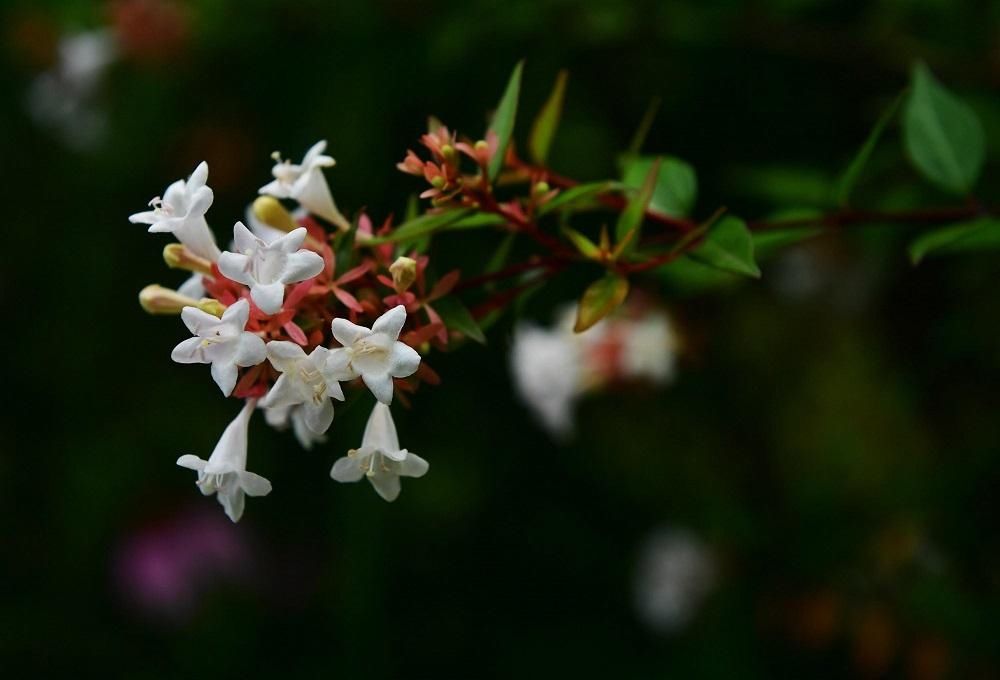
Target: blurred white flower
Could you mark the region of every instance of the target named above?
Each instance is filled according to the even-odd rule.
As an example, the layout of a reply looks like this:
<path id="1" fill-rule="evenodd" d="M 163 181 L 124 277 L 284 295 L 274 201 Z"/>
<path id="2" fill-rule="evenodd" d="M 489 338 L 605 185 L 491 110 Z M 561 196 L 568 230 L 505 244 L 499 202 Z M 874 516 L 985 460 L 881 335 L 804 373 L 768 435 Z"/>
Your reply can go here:
<path id="1" fill-rule="evenodd" d="M 266 422 L 271 426 L 279 430 L 285 430 L 290 424 L 296 438 L 304 449 L 309 450 L 317 443 L 324 443 L 327 439 L 325 435 L 313 431 L 306 423 L 305 411 L 301 405 L 292 405 L 290 406 L 279 406 L 264 408 Z"/>
<path id="2" fill-rule="evenodd" d="M 153 210 L 136 213 L 129 217 L 129 222 L 149 225 L 149 233 L 170 233 L 195 254 L 213 262 L 219 259 L 220 253 L 212 233 L 205 219 L 206 214 L 214 199 L 213 191 L 207 186 L 208 170 L 207 163 L 202 162 L 195 169 L 187 181 L 181 179 L 173 183 L 166 189 L 162 198 L 158 196 L 152 199 L 149 204 Z"/>
<path id="3" fill-rule="evenodd" d="M 100 85 L 109 66 L 117 59 L 119 50 L 112 32 L 107 30 L 96 30 L 68 35 L 61 38 L 58 45 L 58 60 L 55 66 L 37 77 L 28 90 L 27 107 L 30 115 L 40 124 L 52 128 L 71 147 L 81 150 L 92 148 L 107 136 L 107 115 L 95 102 Z"/>
<path id="4" fill-rule="evenodd" d="M 332 321 L 332 335 L 344 346 L 330 350 L 327 366 L 330 374 L 337 380 L 352 380 L 360 376 L 368 388 L 379 401 L 385 404 L 391 403 L 393 395 L 393 378 L 405 378 L 416 372 L 420 362 L 420 356 L 414 349 L 397 339 L 407 318 L 406 310 L 401 304 L 383 313 L 374 323 L 370 329 L 354 324 L 343 318 L 337 318 Z"/>
<path id="5" fill-rule="evenodd" d="M 234 224 L 234 236 L 235 252 L 225 251 L 219 258 L 219 271 L 230 280 L 250 286 L 252 300 L 265 314 L 275 314 L 280 311 L 284 300 L 285 285 L 300 282 L 313 277 L 322 271 L 324 264 L 322 257 L 313 251 L 300 249 L 307 235 L 306 228 L 299 228 L 267 243 L 253 234 L 241 221 Z"/>
<path id="6" fill-rule="evenodd" d="M 673 378 L 677 343 L 667 315 L 662 311 L 628 303 L 619 313 L 601 321 L 582 333 L 574 333 L 575 306 L 567 306 L 560 311 L 555 325 L 549 330 L 522 322 L 515 328 L 510 357 L 510 364 L 515 387 L 520 397 L 531 409 L 545 428 L 554 436 L 563 438 L 572 433 L 575 404 L 583 394 L 600 389 L 612 383 L 644 380 L 661 385 Z"/>
<path id="7" fill-rule="evenodd" d="M 391 502 L 397 498 L 401 490 L 400 476 L 421 477 L 429 470 L 429 463 L 417 455 L 400 448 L 396 429 L 388 406 L 380 401 L 375 404 L 366 426 L 361 447 L 349 451 L 348 455 L 337 460 L 331 470 L 331 477 L 338 482 L 356 482 L 366 476 L 378 494 L 384 499 Z"/>
<path id="8" fill-rule="evenodd" d="M 634 581 L 634 594 L 636 610 L 640 619 L 655 631 L 665 634 L 680 630 L 691 620 L 714 585 L 716 577 L 716 562 L 709 549 L 692 533 L 682 530 L 661 529 L 654 532 L 642 546 Z"/>
<path id="9" fill-rule="evenodd" d="M 227 426 L 211 455 L 207 461 L 191 454 L 182 455 L 177 461 L 178 465 L 198 472 L 197 484 L 204 495 L 216 494 L 228 517 L 234 522 L 238 522 L 244 511 L 245 495 L 264 496 L 271 492 L 271 484 L 267 479 L 246 470 L 248 423 L 255 406 L 254 400 L 247 400 L 237 417 Z"/>
<path id="10" fill-rule="evenodd" d="M 252 332 L 245 331 L 250 309 L 249 304 L 245 299 L 241 299 L 226 309 L 221 319 L 194 307 L 185 307 L 181 313 L 181 318 L 194 337 L 179 343 L 172 352 L 171 357 L 177 363 L 211 363 L 211 375 L 225 396 L 231 394 L 237 381 L 238 367 L 254 366 L 264 361 L 266 354 L 264 341 Z"/>
<path id="11" fill-rule="evenodd" d="M 328 142 L 322 140 L 313 145 L 307 152 L 300 164 L 293 164 L 288 160 L 281 160 L 279 153 L 275 152 L 274 156 L 276 163 L 271 170 L 275 180 L 260 188 L 259 193 L 277 198 L 290 198 L 299 202 L 306 210 L 327 220 L 343 230 L 349 230 L 351 225 L 337 208 L 322 170 L 323 168 L 335 166 L 335 160 L 324 153 Z"/>

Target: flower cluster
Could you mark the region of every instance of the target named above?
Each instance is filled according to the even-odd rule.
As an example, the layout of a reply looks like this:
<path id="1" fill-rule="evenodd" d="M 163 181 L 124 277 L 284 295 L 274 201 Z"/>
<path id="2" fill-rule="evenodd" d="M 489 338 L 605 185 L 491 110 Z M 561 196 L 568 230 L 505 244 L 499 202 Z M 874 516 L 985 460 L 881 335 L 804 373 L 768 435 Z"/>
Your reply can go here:
<path id="1" fill-rule="evenodd" d="M 140 303 L 151 313 L 178 314 L 192 336 L 176 345 L 170 357 L 179 364 L 209 364 L 211 376 L 222 393 L 245 401 L 206 460 L 187 453 L 176 464 L 197 471 L 197 485 L 204 495 L 215 495 L 233 522 L 243 515 L 245 496 L 267 496 L 272 486 L 267 479 L 246 469 L 248 426 L 254 410 L 263 409 L 268 423 L 281 429 L 289 426 L 306 449 L 322 439 L 334 420 L 335 402 L 345 401 L 345 388 L 360 383 L 377 399 L 359 448 L 336 462 L 330 476 L 343 483 L 367 477 L 379 495 L 391 502 L 400 494 L 400 476 L 419 477 L 428 471 L 428 462 L 400 447 L 389 406 L 397 393 L 413 392 L 421 381 L 437 382 L 436 374 L 426 366 L 416 348 L 444 347 L 453 338 L 430 303 L 448 293 L 459 277 L 452 271 L 431 284 L 427 280 L 428 257 L 416 254 L 394 258 L 394 245 L 378 241 L 392 230 L 391 219 L 375 232 L 370 218 L 362 213 L 353 224 L 338 211 L 322 170 L 335 164 L 321 141 L 312 147 L 300 164 L 278 160 L 271 171 L 275 179 L 261 188 L 244 221 L 235 222 L 229 249 L 220 249 L 205 217 L 215 198 L 208 184 L 208 165 L 202 162 L 188 178 L 176 181 L 149 203 L 150 210 L 131 215 L 130 222 L 146 225 L 151 233 L 170 233 L 179 241 L 165 246 L 164 259 L 170 267 L 191 271 L 191 277 L 176 290 L 153 284 L 140 292 Z M 297 202 L 292 213 L 278 199 Z"/>

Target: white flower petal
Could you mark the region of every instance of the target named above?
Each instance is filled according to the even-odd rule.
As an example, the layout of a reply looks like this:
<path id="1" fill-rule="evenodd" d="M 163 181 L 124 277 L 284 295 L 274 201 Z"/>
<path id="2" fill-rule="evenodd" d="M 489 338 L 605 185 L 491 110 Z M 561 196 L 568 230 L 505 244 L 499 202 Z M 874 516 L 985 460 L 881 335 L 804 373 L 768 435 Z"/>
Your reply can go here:
<path id="1" fill-rule="evenodd" d="M 190 332 L 195 335 L 200 335 L 209 332 L 220 324 L 220 319 L 193 306 L 183 307 L 181 314 L 181 319 Z"/>
<path id="2" fill-rule="evenodd" d="M 266 346 L 267 357 L 271 364 L 278 370 L 282 372 L 286 372 L 294 369 L 297 362 L 307 359 L 307 357 L 303 349 L 298 344 L 288 341 L 269 341 Z"/>
<path id="3" fill-rule="evenodd" d="M 398 338 L 407 317 L 406 311 L 403 305 L 398 305 L 384 313 L 374 322 L 371 329 L 373 333 L 384 333 L 394 340 Z"/>
<path id="4" fill-rule="evenodd" d="M 232 488 L 228 488 L 224 490 L 219 490 L 217 494 L 218 499 L 228 517 L 235 523 L 241 519 L 245 506 L 245 495 L 243 489 L 238 485 L 232 483 Z"/>
<path id="5" fill-rule="evenodd" d="M 218 260 L 218 267 L 223 276 L 235 282 L 240 283 L 248 286 L 253 280 L 250 274 L 251 262 L 249 257 L 242 254 L 226 251 L 221 253 Z"/>
<path id="6" fill-rule="evenodd" d="M 267 314 L 275 314 L 281 311 L 284 297 L 285 288 L 284 284 L 280 282 L 266 284 L 256 283 L 251 283 L 251 297 L 260 310 Z"/>
<path id="7" fill-rule="evenodd" d="M 306 425 L 314 432 L 318 434 L 322 434 L 326 432 L 332 423 L 334 416 L 334 408 L 330 398 L 324 398 L 318 406 L 310 402 L 305 402 L 302 406 Z"/>
<path id="8" fill-rule="evenodd" d="M 390 404 L 393 397 L 394 389 L 392 377 L 387 373 L 379 373 L 375 374 L 369 373 L 363 373 L 362 377 L 366 385 L 380 403 L 385 404 Z"/>
<path id="9" fill-rule="evenodd" d="M 401 476 L 414 477 L 414 478 L 423 476 L 429 469 L 429 463 L 424 459 L 412 453 L 407 452 L 406 458 L 398 465 L 398 472 Z"/>
<path id="10" fill-rule="evenodd" d="M 368 478 L 377 493 L 385 500 L 389 502 L 393 501 L 399 496 L 401 489 L 401 483 L 398 475 L 387 473 L 382 473 L 368 476 Z"/>
<path id="11" fill-rule="evenodd" d="M 192 454 L 185 454 L 178 458 L 176 462 L 177 465 L 183 467 L 197 471 L 202 471 L 207 463 L 208 462 Z"/>
<path id="12" fill-rule="evenodd" d="M 400 451 L 397 433 L 390 409 L 385 403 L 377 402 L 373 408 L 365 427 L 361 446 L 384 452 L 396 452 Z"/>
<path id="13" fill-rule="evenodd" d="M 252 497 L 266 496 L 272 491 L 272 483 L 267 479 L 250 471 L 242 471 L 238 473 L 239 484 L 246 494 Z"/>
<path id="14" fill-rule="evenodd" d="M 211 364 L 211 374 L 214 380 L 224 395 L 229 396 L 232 392 L 237 381 L 238 371 L 235 364 L 216 361 Z"/>
<path id="15" fill-rule="evenodd" d="M 349 350 L 345 348 L 336 348 L 331 350 L 327 356 L 324 367 L 324 375 L 329 383 L 331 381 L 346 381 L 358 378 L 359 374 L 351 362 L 351 355 Z"/>
<path id="16" fill-rule="evenodd" d="M 323 269 L 325 265 L 323 258 L 317 253 L 306 250 L 302 250 L 288 255 L 280 279 L 283 283 L 297 283 L 317 276 Z"/>
<path id="17" fill-rule="evenodd" d="M 357 482 L 365 476 L 365 471 L 359 459 L 355 457 L 350 457 L 346 456 L 337 460 L 334 464 L 331 470 L 331 477 L 335 480 L 341 482 Z"/>
<path id="18" fill-rule="evenodd" d="M 244 329 L 249 318 L 250 308 L 249 302 L 242 298 L 226 308 L 221 319 L 222 323 L 231 324 L 241 331 Z"/>
<path id="19" fill-rule="evenodd" d="M 389 360 L 389 372 L 391 376 L 398 378 L 405 378 L 415 373 L 419 366 L 421 358 L 418 352 L 404 343 L 396 341 L 390 351 Z"/>
<path id="20" fill-rule="evenodd" d="M 372 331 L 366 328 L 357 325 L 343 318 L 336 318 L 332 320 L 331 327 L 332 333 L 335 339 L 345 347 L 352 345 L 359 339 L 366 336 L 371 335 Z"/>
<path id="21" fill-rule="evenodd" d="M 302 403 L 303 396 L 297 383 L 290 373 L 282 373 L 275 382 L 262 401 L 262 405 L 269 409 L 288 407 Z"/>
<path id="22" fill-rule="evenodd" d="M 204 354 L 203 339 L 199 337 L 193 337 L 179 343 L 172 351 L 171 358 L 174 362 L 183 364 L 202 363 L 207 363 L 208 361 Z"/>

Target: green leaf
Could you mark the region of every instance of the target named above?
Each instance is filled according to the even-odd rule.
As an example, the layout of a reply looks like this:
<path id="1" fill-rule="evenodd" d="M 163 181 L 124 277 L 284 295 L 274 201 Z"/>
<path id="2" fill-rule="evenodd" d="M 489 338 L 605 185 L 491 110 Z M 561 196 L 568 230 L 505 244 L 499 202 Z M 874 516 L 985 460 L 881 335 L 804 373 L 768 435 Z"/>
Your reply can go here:
<path id="1" fill-rule="evenodd" d="M 967 194 L 975 184 L 985 159 L 985 141 L 982 126 L 972 110 L 941 85 L 922 62 L 913 68 L 911 91 L 906 103 L 903 116 L 904 141 L 908 153 L 915 166 L 925 177 L 945 190 L 958 194 Z"/>
<path id="2" fill-rule="evenodd" d="M 616 309 L 626 298 L 629 288 L 628 280 L 620 275 L 608 273 L 603 277 L 592 283 L 585 291 L 579 302 L 574 330 L 579 333 L 588 329 Z"/>
<path id="3" fill-rule="evenodd" d="M 536 163 L 543 166 L 547 159 L 550 148 L 561 117 L 568 75 L 567 70 L 561 70 L 558 74 L 552 91 L 536 118 L 533 124 L 528 143 L 529 152 Z"/>
<path id="4" fill-rule="evenodd" d="M 681 217 L 689 215 L 694 205 L 697 194 L 697 178 L 694 170 L 689 164 L 678 158 L 670 156 L 653 157 L 627 156 L 623 161 L 623 184 L 636 188 L 641 187 L 655 161 L 660 160 L 661 166 L 649 207 L 653 211 L 670 216 Z"/>
<path id="5" fill-rule="evenodd" d="M 662 102 L 661 98 L 657 96 L 651 100 L 633 136 L 628 148 L 631 154 L 638 154 L 646 139 L 658 112 Z"/>
<path id="6" fill-rule="evenodd" d="M 912 243 L 909 249 L 911 261 L 916 265 L 929 254 L 979 251 L 1000 249 L 1000 218 L 984 217 L 973 221 L 946 226 L 923 234 Z"/>
<path id="7" fill-rule="evenodd" d="M 457 230 L 472 229 L 490 226 L 498 226 L 506 223 L 508 221 L 499 215 L 488 213 L 476 213 L 463 217 L 446 225 L 445 230 Z"/>
<path id="8" fill-rule="evenodd" d="M 597 259 L 600 254 L 600 249 L 591 240 L 581 233 L 569 227 L 563 227 L 562 232 L 573 244 L 583 256 L 592 259 Z"/>
<path id="9" fill-rule="evenodd" d="M 753 250 L 755 258 L 763 259 L 786 247 L 814 237 L 822 233 L 823 229 L 817 226 L 802 226 L 798 227 L 773 229 L 752 232 Z"/>
<path id="10" fill-rule="evenodd" d="M 709 230 L 702 244 L 689 254 L 693 259 L 721 270 L 747 275 L 756 278 L 760 278 L 760 271 L 754 259 L 754 242 L 751 233 L 742 219 L 732 216 L 725 216 Z"/>
<path id="11" fill-rule="evenodd" d="M 645 177 L 638 192 L 633 195 L 620 215 L 617 222 L 615 235 L 617 244 L 630 240 L 624 252 L 629 252 L 638 243 L 645 214 L 657 185 L 657 180 L 661 166 L 660 160 L 656 159 L 647 167 Z"/>
<path id="12" fill-rule="evenodd" d="M 615 190 L 619 184 L 608 180 L 577 185 L 560 192 L 553 198 L 538 208 L 537 213 L 540 216 L 561 208 L 570 207 L 578 203 L 586 201 L 600 194 Z"/>
<path id="13" fill-rule="evenodd" d="M 469 338 L 482 344 L 486 344 L 486 339 L 481 329 L 464 304 L 456 296 L 450 295 L 434 301 L 434 309 L 440 316 L 448 329 L 459 331 Z"/>
<path id="14" fill-rule="evenodd" d="M 523 66 L 523 59 L 515 67 L 498 105 L 489 129 L 496 133 L 498 140 L 498 144 L 496 152 L 489 164 L 489 180 L 494 180 L 498 175 L 502 167 L 508 146 L 513 132 L 520 89 Z"/>
<path id="15" fill-rule="evenodd" d="M 399 225 L 393 232 L 386 236 L 369 239 L 365 243 L 369 245 L 377 245 L 385 243 L 403 243 L 412 241 L 441 229 L 452 223 L 470 215 L 471 211 L 467 209 L 459 209 L 439 213 L 423 215 Z"/>
<path id="16" fill-rule="evenodd" d="M 849 203 L 850 194 L 853 189 L 884 131 L 894 116 L 903 98 L 903 93 L 895 98 L 887 109 L 882 114 L 862 146 L 845 171 L 837 185 L 836 194 L 838 205 L 845 206 Z"/>

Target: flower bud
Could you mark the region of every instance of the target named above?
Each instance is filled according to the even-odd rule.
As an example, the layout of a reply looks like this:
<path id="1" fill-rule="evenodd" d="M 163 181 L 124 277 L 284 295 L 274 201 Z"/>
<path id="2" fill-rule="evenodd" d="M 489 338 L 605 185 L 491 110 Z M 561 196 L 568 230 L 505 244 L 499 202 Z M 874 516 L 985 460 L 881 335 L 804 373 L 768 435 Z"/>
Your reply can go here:
<path id="1" fill-rule="evenodd" d="M 434 188 L 438 189 L 442 189 L 446 184 L 446 179 L 442 176 L 438 175 L 433 178 L 430 183 Z"/>
<path id="2" fill-rule="evenodd" d="M 454 147 L 449 144 L 446 144 L 441 147 L 441 154 L 446 160 L 450 162 L 455 160 L 456 156 L 456 152 Z"/>
<path id="3" fill-rule="evenodd" d="M 210 298 L 203 298 L 197 303 L 197 307 L 201 310 L 216 317 L 221 317 L 227 306 L 217 300 Z"/>
<path id="4" fill-rule="evenodd" d="M 155 284 L 151 284 L 142 289 L 139 295 L 139 303 L 148 314 L 180 314 L 183 308 L 189 306 L 199 307 L 198 301 L 183 295 L 174 290 Z"/>
<path id="5" fill-rule="evenodd" d="M 401 255 L 389 268 L 389 272 L 391 273 L 394 287 L 398 294 L 404 293 L 415 281 L 417 272 L 416 267 L 416 261 L 410 258 Z"/>
<path id="6" fill-rule="evenodd" d="M 211 262 L 207 259 L 197 255 L 188 248 L 183 243 L 173 243 L 166 245 L 163 251 L 163 258 L 168 267 L 176 269 L 181 269 L 209 276 L 213 275 L 212 274 Z"/>
<path id="7" fill-rule="evenodd" d="M 489 147 L 488 143 L 484 140 L 478 140 L 473 147 L 477 151 L 486 151 Z"/>
<path id="8" fill-rule="evenodd" d="M 536 182 L 532 188 L 532 197 L 537 198 L 542 197 L 550 191 L 550 187 L 548 183 L 544 181 Z"/>
<path id="9" fill-rule="evenodd" d="M 299 227 L 291 213 L 275 198 L 271 196 L 260 196 L 253 202 L 252 209 L 255 217 L 269 226 L 287 233 L 292 231 Z"/>

